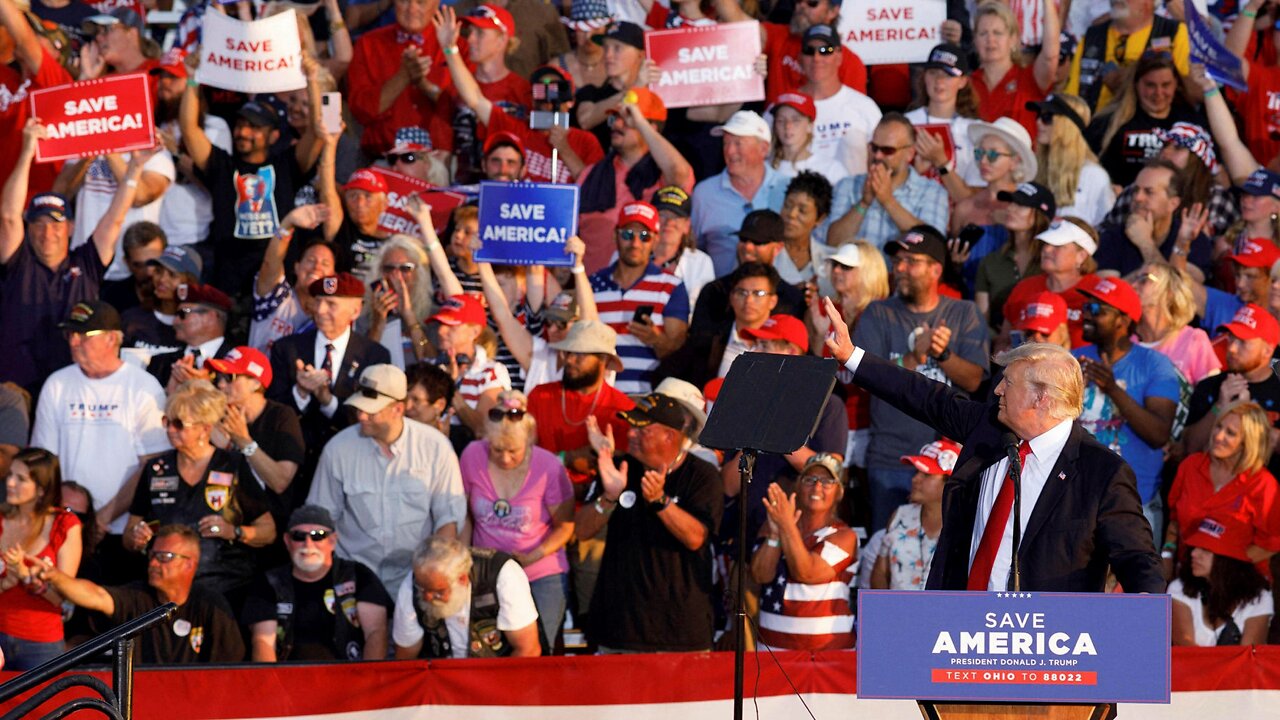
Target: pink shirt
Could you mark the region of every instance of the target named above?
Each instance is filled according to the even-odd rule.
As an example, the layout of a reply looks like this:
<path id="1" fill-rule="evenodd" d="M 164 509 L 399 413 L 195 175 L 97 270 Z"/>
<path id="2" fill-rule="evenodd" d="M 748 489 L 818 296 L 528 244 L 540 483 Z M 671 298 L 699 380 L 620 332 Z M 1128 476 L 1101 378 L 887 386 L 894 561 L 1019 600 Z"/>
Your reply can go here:
<path id="1" fill-rule="evenodd" d="M 1155 350 L 1168 357 L 1189 384 L 1193 386 L 1206 377 L 1221 371 L 1222 366 L 1213 349 L 1211 341 L 1204 330 L 1187 326 L 1166 338 L 1163 342 L 1155 345 L 1143 343 L 1143 345 Z"/>
<path id="2" fill-rule="evenodd" d="M 532 447 L 528 476 L 513 498 L 500 499 L 494 487 L 488 469 L 489 442 L 481 440 L 470 443 L 460 456 L 460 467 L 473 527 L 472 542 L 474 547 L 490 548 L 509 553 L 530 552 L 542 542 L 552 529 L 551 509 L 573 498 L 573 492 L 566 470 L 555 455 L 539 447 Z M 565 550 L 561 549 L 524 568 L 530 581 L 569 570 Z"/>

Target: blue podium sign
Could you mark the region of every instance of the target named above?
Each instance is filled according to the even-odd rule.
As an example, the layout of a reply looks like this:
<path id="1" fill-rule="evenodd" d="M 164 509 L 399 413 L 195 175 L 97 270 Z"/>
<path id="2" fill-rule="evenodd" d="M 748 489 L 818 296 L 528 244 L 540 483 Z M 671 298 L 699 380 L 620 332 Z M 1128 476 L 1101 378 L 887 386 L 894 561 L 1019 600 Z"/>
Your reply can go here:
<path id="1" fill-rule="evenodd" d="M 577 233 L 578 207 L 578 187 L 574 185 L 533 183 L 504 183 L 487 181 L 481 183 L 479 197 L 479 229 L 482 246 L 475 254 L 475 261 L 516 265 L 572 266 L 574 258 L 564 253 L 565 241 Z"/>
<path id="2" fill-rule="evenodd" d="M 1119 594 L 863 591 L 859 593 L 857 694 L 865 698 L 1002 702 L 1077 703 L 1105 702 L 1170 703 L 1170 643 L 1171 601 L 1168 595 L 1123 595 Z"/>

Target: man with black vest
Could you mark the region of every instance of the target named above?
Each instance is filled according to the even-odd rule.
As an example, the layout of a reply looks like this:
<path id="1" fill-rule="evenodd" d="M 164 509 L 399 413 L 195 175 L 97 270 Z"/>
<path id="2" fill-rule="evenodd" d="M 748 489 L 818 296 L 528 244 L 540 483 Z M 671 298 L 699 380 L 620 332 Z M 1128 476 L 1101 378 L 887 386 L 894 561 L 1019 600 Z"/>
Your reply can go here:
<path id="1" fill-rule="evenodd" d="M 328 511 L 316 505 L 302 505 L 291 514 L 284 540 L 291 562 L 261 574 L 250 592 L 241 620 L 252 629 L 252 659 L 257 662 L 332 660 L 379 660 L 387 657 L 387 616 L 391 600 L 376 575 L 365 564 L 335 557 L 336 533 L 333 521 Z"/>
<path id="2" fill-rule="evenodd" d="M 1095 115 L 1113 101 L 1125 77 L 1124 69 L 1136 62 L 1145 52 L 1161 52 L 1171 55 L 1181 77 L 1188 77 L 1190 45 L 1187 27 L 1177 20 L 1156 16 L 1154 0 L 1110 0 L 1110 20 L 1090 26 L 1077 48 L 1064 92 L 1082 97 Z M 1192 84 L 1187 82 L 1187 88 L 1199 96 Z"/>
<path id="3" fill-rule="evenodd" d="M 406 577 L 397 593 L 392 635 L 396 659 L 490 657 L 533 657 L 541 654 L 537 613 L 527 577 L 518 563 L 510 555 L 491 549 L 469 548 L 455 539 L 432 535 L 415 553 L 412 574 Z"/>

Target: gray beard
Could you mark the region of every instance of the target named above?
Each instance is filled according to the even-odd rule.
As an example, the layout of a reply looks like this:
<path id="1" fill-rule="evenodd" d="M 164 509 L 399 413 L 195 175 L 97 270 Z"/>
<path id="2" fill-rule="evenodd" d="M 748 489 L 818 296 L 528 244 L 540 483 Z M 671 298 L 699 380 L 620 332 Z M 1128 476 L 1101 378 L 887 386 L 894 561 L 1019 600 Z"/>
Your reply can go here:
<path id="1" fill-rule="evenodd" d="M 469 601 L 469 596 L 460 592 L 462 586 L 458 583 L 450 594 L 450 598 L 447 602 L 439 603 L 418 598 L 418 603 L 426 618 L 434 624 L 459 614 L 463 608 L 465 602 Z"/>

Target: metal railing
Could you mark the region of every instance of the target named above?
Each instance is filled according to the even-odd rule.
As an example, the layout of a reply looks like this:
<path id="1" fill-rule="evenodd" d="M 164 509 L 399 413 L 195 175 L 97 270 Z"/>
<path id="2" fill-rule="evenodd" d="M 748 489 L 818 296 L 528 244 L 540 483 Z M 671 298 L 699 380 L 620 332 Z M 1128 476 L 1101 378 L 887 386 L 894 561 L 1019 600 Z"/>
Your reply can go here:
<path id="1" fill-rule="evenodd" d="M 54 681 L 3 715 L 0 720 L 14 720 L 25 718 L 37 708 L 65 690 L 75 687 L 88 687 L 102 698 L 84 697 L 69 700 L 46 715 L 40 720 L 57 720 L 79 710 L 95 710 L 113 720 L 132 720 L 133 654 L 136 636 L 154 624 L 168 618 L 179 607 L 173 603 L 167 603 L 132 620 L 128 621 L 53 659 L 16 677 L 0 686 L 0 704 L 7 702 L 109 648 L 114 649 L 112 688 L 95 677 L 85 674 L 70 675 Z"/>

